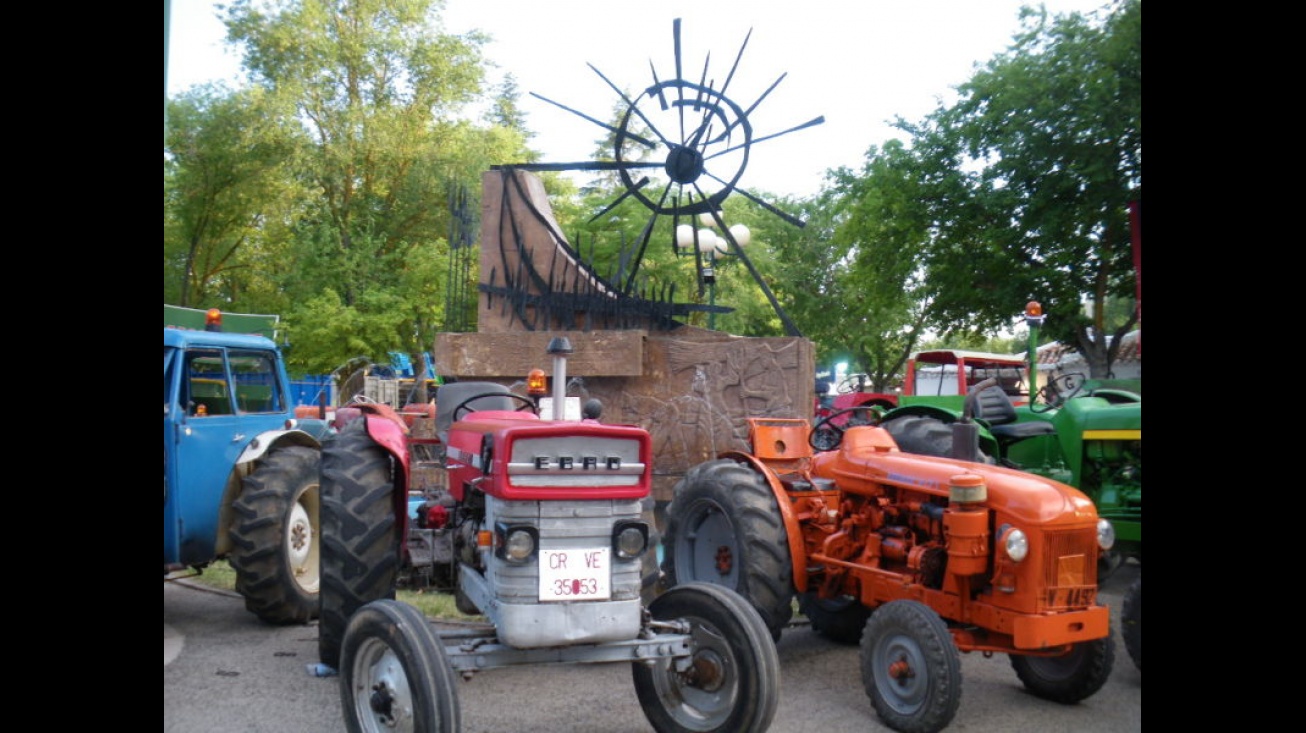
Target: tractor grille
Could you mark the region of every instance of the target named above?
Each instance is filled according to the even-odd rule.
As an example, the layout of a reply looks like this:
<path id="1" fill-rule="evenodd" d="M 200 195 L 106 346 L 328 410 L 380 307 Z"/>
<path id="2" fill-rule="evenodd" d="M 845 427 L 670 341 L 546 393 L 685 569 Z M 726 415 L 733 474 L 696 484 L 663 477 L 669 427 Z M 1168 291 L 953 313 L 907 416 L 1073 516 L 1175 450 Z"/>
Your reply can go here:
<path id="1" fill-rule="evenodd" d="M 1061 611 L 1078 609 L 1093 605 L 1096 599 L 1097 581 L 1098 551 L 1095 528 L 1090 527 L 1085 529 L 1050 531 L 1045 534 L 1044 573 L 1044 583 L 1045 593 L 1041 603 L 1043 611 Z"/>
<path id="2" fill-rule="evenodd" d="M 539 528 L 541 548 L 559 549 L 564 548 L 611 547 L 614 524 L 620 520 L 640 520 L 642 508 L 640 500 L 595 500 L 591 501 L 495 501 L 490 504 L 494 520 L 526 521 Z M 491 557 L 489 561 L 497 596 L 506 603 L 529 604 L 538 603 L 540 577 L 536 564 L 514 565 Z M 611 600 L 629 600 L 639 598 L 641 587 L 641 560 L 622 561 L 612 556 Z"/>

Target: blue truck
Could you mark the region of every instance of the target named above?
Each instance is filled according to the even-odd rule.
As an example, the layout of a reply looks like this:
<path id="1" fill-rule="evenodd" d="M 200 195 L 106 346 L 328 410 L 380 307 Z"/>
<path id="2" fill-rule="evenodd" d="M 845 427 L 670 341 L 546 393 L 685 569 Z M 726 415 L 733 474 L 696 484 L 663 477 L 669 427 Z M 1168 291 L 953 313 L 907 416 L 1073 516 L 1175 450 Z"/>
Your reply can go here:
<path id="1" fill-rule="evenodd" d="M 243 596 L 247 609 L 266 622 L 277 624 L 305 623 L 317 617 L 319 582 L 319 468 L 322 442 L 334 433 L 326 419 L 296 417 L 286 369 L 278 345 L 268 335 L 222 332 L 222 313 L 212 309 L 202 330 L 179 325 L 165 307 L 164 356 L 164 582 L 197 575 L 216 561 L 227 560 L 236 573 L 236 590 Z"/>

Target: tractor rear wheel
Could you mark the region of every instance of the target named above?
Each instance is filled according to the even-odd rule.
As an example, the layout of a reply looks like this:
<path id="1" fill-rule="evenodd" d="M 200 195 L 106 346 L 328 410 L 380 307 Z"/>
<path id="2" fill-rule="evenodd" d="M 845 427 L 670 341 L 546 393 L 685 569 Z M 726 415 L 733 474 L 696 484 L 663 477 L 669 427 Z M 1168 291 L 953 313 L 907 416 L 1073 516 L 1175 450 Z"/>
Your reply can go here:
<path id="1" fill-rule="evenodd" d="M 885 421 L 882 426 L 894 439 L 898 446 L 903 452 L 926 456 L 951 457 L 953 439 L 951 427 L 938 419 L 916 415 L 906 415 Z"/>
<path id="2" fill-rule="evenodd" d="M 266 622 L 276 624 L 306 623 L 318 615 L 320 526 L 319 501 L 319 450 L 302 446 L 277 448 L 265 456 L 251 474 L 245 477 L 241 493 L 232 506 L 234 520 L 228 533 L 234 547 L 228 559 L 236 574 L 235 589 L 244 598 L 247 609 Z"/>
<path id="3" fill-rule="evenodd" d="M 843 596 L 832 599 L 822 599 L 812 592 L 799 594 L 799 611 L 810 621 L 813 631 L 830 640 L 840 644 L 855 645 L 860 641 L 867 621 L 871 614 L 871 609 L 862 604 L 860 600 L 851 596 Z"/>
<path id="4" fill-rule="evenodd" d="M 400 560 L 400 538 L 393 498 L 394 489 L 392 457 L 365 432 L 365 417 L 351 422 L 323 446 L 321 488 L 322 506 L 321 589 L 320 593 L 319 654 L 321 662 L 332 667 L 339 667 L 342 642 L 349 619 L 357 610 L 372 601 L 395 598 Z"/>
<path id="5" fill-rule="evenodd" d="M 648 524 L 649 532 L 647 548 L 641 562 L 641 598 L 644 605 L 648 606 L 662 591 L 661 581 L 662 577 L 658 555 L 658 549 L 661 545 L 661 535 L 658 529 L 655 511 L 655 500 L 651 494 L 641 502 L 641 517 Z"/>
<path id="6" fill-rule="evenodd" d="M 688 621 L 692 650 L 691 664 L 682 672 L 673 660 L 632 663 L 632 674 L 637 696 L 649 722 L 658 733 L 725 733 L 765 731 L 771 723 L 778 706 L 780 673 L 778 653 L 765 625 L 750 604 L 738 594 L 714 584 L 692 583 L 671 588 L 650 603 L 649 614 L 657 621 Z"/>
<path id="7" fill-rule="evenodd" d="M 1109 636 L 1102 639 L 1075 644 L 1068 653 L 1055 657 L 1048 657 L 1025 655 L 1010 655 L 1010 661 L 1020 680 L 1027 690 L 1038 697 L 1063 704 L 1075 704 L 1095 694 L 1108 679 L 1113 665 L 1114 653 L 1114 640 Z"/>
<path id="8" fill-rule="evenodd" d="M 676 486 L 668 508 L 662 567 L 664 584 L 668 589 L 682 583 L 706 582 L 724 586 L 746 598 L 759 613 L 776 642 L 793 615 L 793 572 L 786 532 L 777 502 L 768 484 L 753 470 L 730 459 L 717 459 L 693 466 Z"/>
<path id="9" fill-rule="evenodd" d="M 935 733 L 948 725 L 955 715 L 960 703 L 962 678 L 960 656 L 945 622 L 937 613 L 921 602 L 909 600 L 895 600 L 878 607 L 867 623 L 860 644 L 860 658 L 863 686 L 877 714 L 888 726 L 901 733 Z"/>

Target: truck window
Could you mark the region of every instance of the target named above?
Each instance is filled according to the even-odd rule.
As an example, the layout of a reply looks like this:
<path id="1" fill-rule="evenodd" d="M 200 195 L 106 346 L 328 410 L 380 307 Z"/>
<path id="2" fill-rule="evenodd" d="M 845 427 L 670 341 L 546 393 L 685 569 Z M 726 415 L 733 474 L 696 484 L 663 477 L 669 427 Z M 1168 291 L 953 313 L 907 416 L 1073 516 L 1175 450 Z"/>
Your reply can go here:
<path id="1" fill-rule="evenodd" d="M 188 414 L 196 417 L 233 414 L 223 361 L 222 351 L 216 350 L 194 350 L 188 352 L 186 358 L 187 392 L 185 404 Z"/>
<path id="2" fill-rule="evenodd" d="M 238 409 L 242 412 L 279 412 L 284 411 L 283 397 L 279 388 L 279 382 L 275 356 L 269 353 L 252 351 L 230 351 L 229 360 L 235 382 L 235 388 Z"/>

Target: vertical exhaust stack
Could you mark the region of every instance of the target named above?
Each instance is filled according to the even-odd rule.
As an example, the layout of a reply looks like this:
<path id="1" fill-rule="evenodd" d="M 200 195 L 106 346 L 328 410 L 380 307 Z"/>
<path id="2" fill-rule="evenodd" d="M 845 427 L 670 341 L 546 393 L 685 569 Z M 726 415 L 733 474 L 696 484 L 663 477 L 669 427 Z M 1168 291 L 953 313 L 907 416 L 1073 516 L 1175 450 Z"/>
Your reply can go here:
<path id="1" fill-rule="evenodd" d="M 550 340 L 546 351 L 553 357 L 553 419 L 558 420 L 565 419 L 566 412 L 565 403 L 567 379 L 566 368 L 567 355 L 573 353 L 573 347 L 567 337 L 555 337 Z"/>

